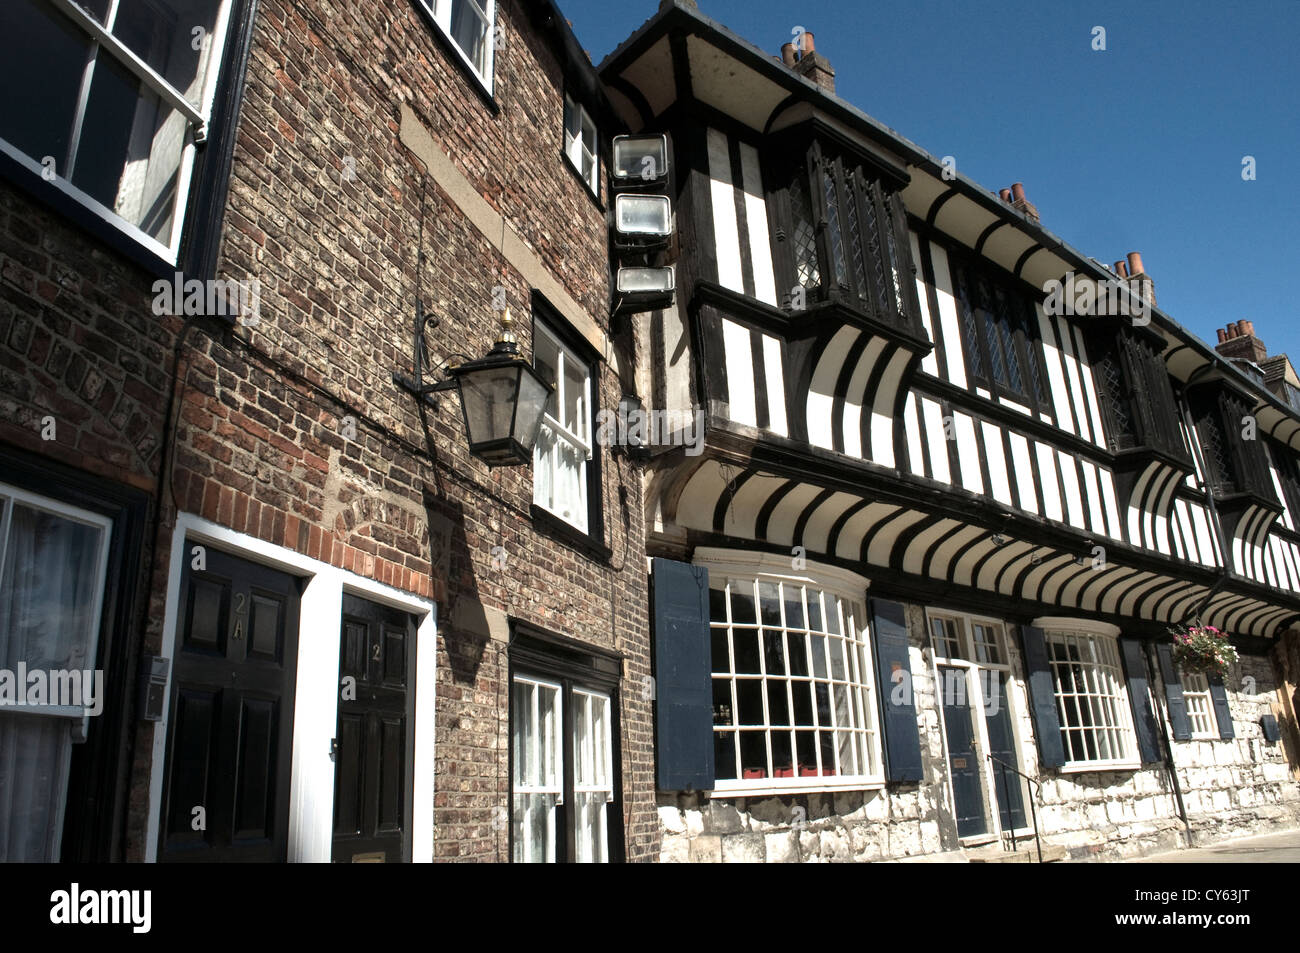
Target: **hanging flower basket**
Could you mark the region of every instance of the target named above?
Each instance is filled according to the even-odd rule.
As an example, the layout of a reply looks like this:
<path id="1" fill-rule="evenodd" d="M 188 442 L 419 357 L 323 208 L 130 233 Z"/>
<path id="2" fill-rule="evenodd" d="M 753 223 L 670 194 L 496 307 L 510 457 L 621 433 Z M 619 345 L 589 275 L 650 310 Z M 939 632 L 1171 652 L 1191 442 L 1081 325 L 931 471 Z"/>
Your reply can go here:
<path id="1" fill-rule="evenodd" d="M 1226 633 L 1213 626 L 1195 624 L 1171 630 L 1174 643 L 1172 656 L 1176 664 L 1184 671 L 1209 675 L 1226 675 L 1239 660 L 1236 650 L 1229 642 Z"/>

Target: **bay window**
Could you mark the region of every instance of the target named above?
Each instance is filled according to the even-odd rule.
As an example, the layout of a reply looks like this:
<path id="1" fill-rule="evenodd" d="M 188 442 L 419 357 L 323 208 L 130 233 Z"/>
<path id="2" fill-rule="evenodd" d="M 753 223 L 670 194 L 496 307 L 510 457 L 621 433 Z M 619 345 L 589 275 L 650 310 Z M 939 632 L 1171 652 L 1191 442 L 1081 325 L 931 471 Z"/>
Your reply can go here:
<path id="1" fill-rule="evenodd" d="M 599 195 L 599 166 L 597 134 L 595 124 L 586 109 L 566 95 L 564 121 L 564 151 L 568 160 L 594 195 Z"/>
<path id="2" fill-rule="evenodd" d="M 862 602 L 806 582 L 773 575 L 732 576 L 716 571 L 710 574 L 710 602 L 716 790 L 842 787 L 882 780 L 872 663 Z"/>
<path id="3" fill-rule="evenodd" d="M 1221 381 L 1202 385 L 1191 390 L 1188 399 L 1207 472 L 1205 476 L 1217 498 L 1245 497 L 1273 508 L 1280 508 L 1272 477 L 1268 455 L 1263 442 L 1254 431 L 1254 399 Z"/>
<path id="4" fill-rule="evenodd" d="M 0 84 L 10 92 L 0 118 L 0 150 L 169 262 L 177 262 L 196 144 L 205 140 L 221 50 L 230 14 L 231 0 L 9 0 L 0 7 Z"/>
<path id="5" fill-rule="evenodd" d="M 447 38 L 463 61 L 491 95 L 493 88 L 493 71 L 495 0 L 420 0 L 438 28 Z"/>
<path id="6" fill-rule="evenodd" d="M 0 862 L 25 861 L 48 862 L 59 861 L 73 745 L 85 739 L 92 700 L 84 693 L 95 670 L 112 523 L 107 518 L 0 483 L 0 670 L 10 689 L 0 694 Z M 50 693 L 36 703 L 24 697 L 31 673 L 43 673 L 49 690 L 74 680 L 81 686 L 80 699 Z"/>
<path id="7" fill-rule="evenodd" d="M 800 150 L 794 168 L 773 170 L 772 180 L 789 184 L 773 193 L 769 202 L 774 214 L 775 260 L 789 307 L 791 289 L 802 288 L 810 303 L 837 301 L 890 327 L 920 333 L 904 211 L 895 183 L 872 164 L 815 139 Z"/>
<path id="8" fill-rule="evenodd" d="M 593 375 L 591 366 L 561 341 L 557 333 L 539 320 L 534 322 L 534 363 L 539 374 L 553 389 L 543 419 L 535 449 L 534 504 L 586 534 L 591 524 L 589 466 L 593 456 L 592 431 L 594 416 L 592 408 Z"/>
<path id="9" fill-rule="evenodd" d="M 1115 638 L 1087 632 L 1058 630 L 1046 632 L 1046 643 L 1067 769 L 1072 766 L 1129 768 L 1139 766 L 1131 707 Z"/>

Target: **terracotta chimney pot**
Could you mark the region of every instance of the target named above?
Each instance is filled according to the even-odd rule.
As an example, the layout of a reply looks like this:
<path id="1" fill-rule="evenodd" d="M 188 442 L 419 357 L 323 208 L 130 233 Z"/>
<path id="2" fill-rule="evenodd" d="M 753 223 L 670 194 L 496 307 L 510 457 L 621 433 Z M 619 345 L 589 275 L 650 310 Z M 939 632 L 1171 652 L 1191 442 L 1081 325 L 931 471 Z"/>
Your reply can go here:
<path id="1" fill-rule="evenodd" d="M 1225 342 L 1228 338 L 1226 329 L 1218 329 L 1216 333 L 1219 344 Z"/>
<path id="2" fill-rule="evenodd" d="M 1124 260 L 1121 260 L 1114 262 L 1113 267 L 1115 274 L 1121 277 L 1127 278 L 1128 274 L 1126 262 Z"/>
<path id="3" fill-rule="evenodd" d="M 1249 336 L 1254 336 L 1255 332 L 1253 324 L 1253 321 L 1244 320 L 1239 322 L 1242 329 L 1242 334 Z"/>
<path id="4" fill-rule="evenodd" d="M 1005 202 L 1010 203 L 1012 200 L 1012 191 L 1008 188 L 1000 189 L 999 196 Z"/>
<path id="5" fill-rule="evenodd" d="M 815 52 L 815 48 L 814 33 L 806 31 L 801 34 L 801 51 L 802 55 L 806 55 Z"/>
<path id="6" fill-rule="evenodd" d="M 1141 254 L 1138 252 L 1131 252 L 1127 254 L 1127 258 L 1130 275 L 1135 276 L 1145 274 Z"/>
<path id="7" fill-rule="evenodd" d="M 796 65 L 797 60 L 796 53 L 796 48 L 794 43 L 784 43 L 781 48 L 781 59 L 785 66 L 792 68 Z"/>
<path id="8" fill-rule="evenodd" d="M 1012 196 L 1015 201 L 1025 201 L 1026 199 L 1023 183 L 1014 183 L 1011 188 Z"/>

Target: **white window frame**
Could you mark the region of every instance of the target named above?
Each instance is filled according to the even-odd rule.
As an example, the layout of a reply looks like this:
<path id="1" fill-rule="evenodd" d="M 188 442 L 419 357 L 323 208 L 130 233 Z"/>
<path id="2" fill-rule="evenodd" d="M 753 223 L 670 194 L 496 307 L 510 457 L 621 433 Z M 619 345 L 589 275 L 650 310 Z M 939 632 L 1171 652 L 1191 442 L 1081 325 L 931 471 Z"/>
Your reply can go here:
<path id="1" fill-rule="evenodd" d="M 167 105 L 182 113 L 191 130 L 182 151 L 169 241 L 164 244 L 71 183 L 71 170 L 56 169 L 57 175 L 48 183 L 98 217 L 170 264 L 178 262 L 180 241 L 184 229 L 197 142 L 204 141 L 219 78 L 221 58 L 228 31 L 233 0 L 224 0 L 219 7 L 207 54 L 202 91 L 197 104 L 188 100 L 111 32 L 119 6 L 128 0 L 110 0 L 105 26 L 71 0 L 46 0 L 85 33 L 91 41 L 111 53 L 115 61 L 130 72 Z M 45 179 L 45 170 L 37 157 L 31 157 L 0 137 L 0 150 L 35 175 Z M 76 121 L 78 126 L 85 109 L 92 67 L 86 70 Z M 70 147 L 75 150 L 78 146 L 74 139 Z M 91 49 L 91 63 L 96 51 Z"/>
<path id="2" fill-rule="evenodd" d="M 1028 803 L 1033 794 L 1024 778 L 1017 774 L 1012 782 L 1020 788 L 1027 825 L 1009 832 L 1001 827 L 1001 812 L 997 796 L 1000 784 L 1000 773 L 986 759 L 990 746 L 983 701 L 988 687 L 982 679 L 996 677 L 993 673 L 1005 673 L 1004 700 L 1009 712 L 1016 763 L 1011 766 L 1026 774 L 1033 774 L 1033 766 L 1027 759 L 1022 737 L 1018 693 L 1012 669 L 1008 628 L 1004 621 L 990 617 L 946 610 L 926 609 L 926 623 L 930 638 L 936 699 L 946 758 L 947 754 L 947 736 L 942 693 L 948 689 L 939 671 L 940 666 L 964 670 L 966 698 L 981 701 L 969 707 L 981 765 L 980 776 L 983 783 L 990 827 L 986 833 L 962 838 L 963 843 L 987 842 L 1006 834 L 1027 835 L 1033 831 L 1028 824 Z M 976 626 L 992 629 L 1000 661 L 978 660 L 978 644 L 975 632 Z M 953 632 L 959 650 L 957 655 L 946 655 L 941 652 L 934 630 L 935 621 L 943 622 L 946 632 Z M 950 797 L 954 798 L 951 773 L 947 771 Z"/>
<path id="3" fill-rule="evenodd" d="M 482 73 L 475 65 L 469 55 L 455 39 L 452 26 L 452 13 L 455 0 L 421 0 L 421 4 L 433 23 L 439 28 L 450 45 L 489 95 L 493 96 L 494 80 L 495 28 L 496 16 L 496 0 L 484 0 L 481 8 L 476 0 L 460 0 L 472 7 L 474 14 L 484 23 L 484 65 Z"/>
<path id="4" fill-rule="evenodd" d="M 868 770 L 850 775 L 775 778 L 771 731 L 798 731 L 792 707 L 790 726 L 771 726 L 768 705 L 766 652 L 759 652 L 759 674 L 743 679 L 736 678 L 730 604 L 728 597 L 729 673 L 710 676 L 710 681 L 730 682 L 732 711 L 736 712 L 738 681 L 760 681 L 764 716 L 763 726 L 750 726 L 755 733 L 763 731 L 767 748 L 768 777 L 745 780 L 738 755 L 737 770 L 743 777 L 717 780 L 710 797 L 759 796 L 842 790 L 873 790 L 883 788 L 885 781 L 874 655 L 866 613 L 868 580 L 846 570 L 808 561 L 805 570 L 792 570 L 788 557 L 700 547 L 696 549 L 695 564 L 709 567 L 711 589 L 722 579 L 729 588 L 733 581 L 754 586 L 756 619 L 761 620 L 761 607 L 757 600 L 757 583 L 770 582 L 816 590 L 849 604 L 862 616 L 855 620 L 857 652 L 846 651 L 845 677 L 837 680 L 829 666 L 824 679 L 810 665 L 807 676 L 776 675 L 792 689 L 794 681 L 826 682 L 830 687 L 834 713 L 833 684 L 840 683 L 848 685 L 851 731 L 864 739 L 858 753 L 866 756 Z M 780 604 L 784 650 L 788 659 L 788 626 L 785 616 L 785 602 L 783 589 Z M 792 767 L 798 764 L 797 741 L 792 738 Z M 849 642 L 842 618 L 839 626 L 847 649 Z M 835 757 L 839 759 L 838 729 L 835 725 Z M 803 726 L 804 730 L 821 729 L 822 725 Z M 717 624 L 710 621 L 710 639 Z M 787 694 L 787 704 L 792 706 L 793 695 Z M 806 617 L 804 628 L 794 630 L 808 632 Z M 820 763 L 820 743 L 815 749 Z M 814 722 L 819 721 L 814 703 Z"/>
<path id="5" fill-rule="evenodd" d="M 549 783 L 519 782 L 516 765 L 512 771 L 510 808 L 512 822 L 516 819 L 514 801 L 516 795 L 554 795 L 556 807 L 564 804 L 566 750 L 564 726 L 565 689 L 561 683 L 526 675 L 515 675 L 512 679 L 512 696 L 514 685 L 530 686 L 529 713 L 535 725 L 533 758 L 535 763 L 541 761 L 547 745 L 552 748 L 553 776 Z M 553 810 L 547 820 L 546 856 L 539 858 L 524 856 L 518 862 L 529 863 L 548 863 L 555 862 L 558 832 Z M 541 691 L 555 692 L 555 705 L 550 725 L 543 724 L 540 714 Z M 520 727 L 519 713 L 514 713 L 511 726 L 512 733 Z M 531 841 L 525 837 L 522 842 L 526 850 Z"/>
<path id="6" fill-rule="evenodd" d="M 564 152 L 569 162 L 594 195 L 599 195 L 600 178 L 599 135 L 596 125 L 587 110 L 570 95 L 566 93 L 565 100 L 563 137 L 564 141 Z M 591 160 L 591 168 L 590 179 L 583 174 L 583 159 Z M 571 117 L 576 118 L 577 124 L 576 134 L 570 127 Z M 590 133 L 590 144 L 588 144 L 588 133 Z"/>
<path id="7" fill-rule="evenodd" d="M 1060 770 L 1064 773 L 1137 769 L 1141 767 L 1127 681 L 1124 674 L 1118 642 L 1119 628 L 1105 624 L 1073 620 L 1038 619 L 1032 624 L 1044 630 L 1049 668 L 1052 674 L 1053 692 L 1062 733 L 1062 743 L 1066 760 Z M 1079 760 L 1070 758 L 1071 748 L 1067 734 L 1081 730 L 1113 732 L 1122 749 L 1120 757 Z M 1077 661 L 1084 671 L 1085 686 L 1089 691 L 1081 695 L 1076 692 L 1064 693 L 1060 670 L 1064 663 L 1057 662 L 1054 646 L 1090 644 L 1098 661 Z M 1095 717 L 1098 712 L 1106 713 L 1112 704 L 1116 724 L 1071 727 L 1066 718 L 1065 698 L 1075 698 L 1076 710 L 1080 699 L 1088 699 L 1088 709 Z M 1095 745 L 1100 752 L 1099 740 Z"/>
<path id="8" fill-rule="evenodd" d="M 12 521 L 12 508 L 15 502 L 31 509 L 43 511 L 67 520 L 91 526 L 102 530 L 92 592 L 95 600 L 88 622 L 88 640 L 83 661 L 75 667 L 81 671 L 95 671 L 99 642 L 113 524 L 113 519 L 0 482 L 0 581 L 4 579 L 5 563 L 9 552 L 8 539 Z M 81 706 L 13 704 L 0 706 L 0 718 L 34 716 L 67 720 L 72 744 L 83 743 L 88 737 L 90 710 L 85 697 Z M 54 823 L 53 860 L 58 859 L 63 829 L 67 795 L 68 765 L 66 760 L 61 771 L 63 804 L 56 812 Z M 102 690 L 108 691 L 108 685 L 101 681 Z M 7 638 L 7 633 L 0 633 L 0 639 Z"/>
<path id="9" fill-rule="evenodd" d="M 328 755 L 336 733 L 343 593 L 348 592 L 417 616 L 414 725 L 434 725 L 436 710 L 437 604 L 272 543 L 240 533 L 190 513 L 179 514 L 172 534 L 161 656 L 170 660 L 175 653 L 184 562 L 190 558 L 188 547 L 206 542 L 232 555 L 299 576 L 305 580 L 299 604 L 299 630 L 328 637 L 299 638 L 292 736 L 288 861 L 328 863 L 332 860 L 335 763 Z M 406 792 L 412 799 L 414 823 L 410 833 L 413 862 L 433 862 L 434 732 L 416 730 L 414 740 L 413 789 Z M 160 838 L 170 699 L 175 680 L 169 676 L 161 720 L 154 724 L 145 848 L 145 861 L 156 862 Z"/>
<path id="10" fill-rule="evenodd" d="M 583 848 L 581 837 L 584 828 L 581 813 L 583 795 L 603 796 L 603 804 L 611 804 L 614 800 L 613 747 L 612 730 L 613 708 L 611 695 L 603 691 L 576 686 L 572 687 L 574 735 L 571 740 L 574 750 L 575 841 L 578 854 L 575 861 L 604 863 L 609 861 L 608 809 L 600 810 L 592 844 L 594 854 L 588 858 L 581 856 Z M 585 706 L 589 731 L 580 738 L 577 734 L 579 704 Z M 585 763 L 595 771 L 595 778 L 588 782 L 579 782 L 579 770 Z M 603 708 L 603 717 L 598 723 L 595 717 L 597 706 Z"/>
<path id="11" fill-rule="evenodd" d="M 542 443 L 539 438 L 534 455 L 534 503 L 585 534 L 589 532 L 590 493 L 588 468 L 593 456 L 592 429 L 592 411 L 593 367 L 566 346 L 541 318 L 534 319 L 534 333 L 546 338 L 557 351 L 555 403 L 557 413 L 563 414 L 566 403 L 566 366 L 571 363 L 582 370 L 584 392 L 580 401 L 579 418 L 588 433 L 586 438 L 572 431 L 548 412 L 543 414 L 542 428 L 551 431 L 557 441 L 565 444 L 580 456 L 578 483 L 579 495 L 578 512 L 570 518 L 552 506 L 551 501 L 540 499 L 541 483 L 535 474 L 542 466 Z M 555 487 L 555 469 L 552 474 L 551 487 Z"/>
<path id="12" fill-rule="evenodd" d="M 1192 740 L 1217 740 L 1219 736 L 1208 679 L 1204 673 L 1190 672 L 1180 670 L 1180 678 Z"/>

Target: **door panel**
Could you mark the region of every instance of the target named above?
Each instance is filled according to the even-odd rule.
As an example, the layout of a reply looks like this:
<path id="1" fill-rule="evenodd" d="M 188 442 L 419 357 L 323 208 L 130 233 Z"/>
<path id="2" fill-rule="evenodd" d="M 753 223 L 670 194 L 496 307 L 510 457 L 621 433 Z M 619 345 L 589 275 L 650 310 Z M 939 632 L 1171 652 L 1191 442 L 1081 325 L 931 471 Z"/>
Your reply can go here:
<path id="1" fill-rule="evenodd" d="M 965 669 L 940 666 L 938 670 L 940 677 L 940 692 L 942 704 L 958 834 L 964 837 L 987 833 L 988 825 L 985 817 L 979 760 L 975 749 L 973 723 Z"/>
<path id="2" fill-rule="evenodd" d="M 204 570 L 195 570 L 189 561 L 193 546 L 187 543 L 181 586 L 181 624 L 174 663 L 164 801 L 164 838 L 158 852 L 161 861 L 280 861 L 287 857 L 291 736 L 298 621 L 299 580 L 287 574 L 206 547 Z"/>
<path id="3" fill-rule="evenodd" d="M 413 682 L 416 620 L 407 614 L 345 593 L 340 644 L 340 692 L 335 773 L 335 809 L 333 859 L 339 863 L 357 860 L 396 862 L 410 859 L 411 794 L 413 783 Z"/>
<path id="4" fill-rule="evenodd" d="M 991 670 L 981 670 L 979 675 L 983 688 L 986 728 L 990 749 L 989 754 L 1008 765 L 1018 765 L 1011 716 L 1007 701 L 1006 672 Z M 999 805 L 1001 829 L 1005 831 L 1026 827 L 1021 778 L 1011 771 L 1004 772 L 995 761 L 991 764 L 996 797 Z"/>

